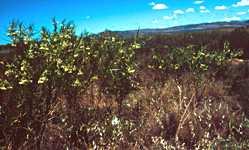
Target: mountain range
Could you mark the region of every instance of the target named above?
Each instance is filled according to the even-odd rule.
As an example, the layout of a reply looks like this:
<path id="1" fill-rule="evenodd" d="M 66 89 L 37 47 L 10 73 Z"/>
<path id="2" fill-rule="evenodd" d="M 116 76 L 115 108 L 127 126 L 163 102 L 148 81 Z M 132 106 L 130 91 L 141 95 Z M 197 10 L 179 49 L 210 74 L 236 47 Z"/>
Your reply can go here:
<path id="1" fill-rule="evenodd" d="M 221 29 L 232 29 L 236 28 L 245 27 L 249 26 L 249 20 L 245 20 L 247 21 L 240 21 L 222 22 L 204 23 L 198 24 L 194 24 L 178 26 L 166 28 L 154 29 L 139 29 L 139 33 L 139 34 L 143 35 L 158 34 L 170 34 L 180 32 L 194 32 L 205 31 Z M 125 31 L 113 31 L 122 36 L 123 36 L 127 37 L 136 35 L 138 31 L 138 30 L 129 30 Z"/>

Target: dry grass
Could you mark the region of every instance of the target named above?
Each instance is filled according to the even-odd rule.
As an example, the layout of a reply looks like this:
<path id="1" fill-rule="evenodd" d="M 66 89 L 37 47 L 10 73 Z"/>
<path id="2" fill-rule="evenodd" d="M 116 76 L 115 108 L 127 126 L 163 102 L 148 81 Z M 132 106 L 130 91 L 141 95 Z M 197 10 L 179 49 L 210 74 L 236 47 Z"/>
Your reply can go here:
<path id="1" fill-rule="evenodd" d="M 240 149 L 248 149 L 248 141 L 249 137 L 248 126 L 249 121 L 247 120 L 240 104 L 233 95 L 229 94 L 229 89 L 224 82 L 208 78 L 204 76 L 198 79 L 192 74 L 184 74 L 178 78 L 168 77 L 162 85 L 155 82 L 150 82 L 142 87 L 140 83 L 139 89 L 128 94 L 122 104 L 122 110 L 118 110 L 118 108 L 114 98 L 108 97 L 100 93 L 97 84 L 92 85 L 86 92 L 78 96 L 78 100 L 74 107 L 69 107 L 65 97 L 61 96 L 56 103 L 52 106 L 48 115 L 48 121 L 44 127 L 44 132 L 41 138 L 27 141 L 18 147 L 21 149 L 35 149 L 36 144 L 36 140 L 41 140 L 40 145 L 42 149 L 130 149 L 208 149 L 224 149 L 226 145 L 231 149 L 239 148 Z M 13 143 L 7 143 L 7 149 L 13 149 Z"/>

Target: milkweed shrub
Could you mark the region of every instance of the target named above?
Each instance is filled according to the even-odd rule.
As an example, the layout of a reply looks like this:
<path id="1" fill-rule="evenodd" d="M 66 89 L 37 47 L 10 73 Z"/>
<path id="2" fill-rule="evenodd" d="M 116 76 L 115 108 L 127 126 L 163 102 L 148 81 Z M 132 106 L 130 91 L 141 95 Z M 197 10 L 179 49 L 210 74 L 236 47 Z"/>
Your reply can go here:
<path id="1" fill-rule="evenodd" d="M 12 41 L 11 45 L 16 48 L 16 52 L 7 59 L 0 60 L 1 69 L 0 84 L 0 123 L 0 146 L 4 149 L 133 149 L 147 148 L 152 149 L 200 149 L 231 147 L 248 148 L 248 121 L 240 104 L 233 94 L 229 93 L 230 83 L 211 77 L 215 73 L 223 70 L 228 61 L 239 56 L 240 52 L 231 50 L 227 42 L 222 51 L 210 51 L 204 48 L 196 49 L 192 46 L 182 48 L 168 47 L 166 53 L 160 53 L 160 47 L 149 49 L 145 60 L 138 55 L 145 48 L 138 35 L 132 40 L 127 40 L 111 32 L 106 32 L 96 35 L 76 35 L 74 23 L 63 21 L 59 24 L 54 18 L 52 31 L 42 27 L 37 36 L 32 26 L 26 26 L 21 23 L 14 22 L 9 26 L 8 35 Z"/>
<path id="2" fill-rule="evenodd" d="M 75 25 L 69 22 L 63 21 L 59 24 L 56 20 L 53 20 L 53 29 L 50 31 L 44 27 L 41 28 L 39 36 L 35 35 L 32 25 L 27 27 L 21 23 L 14 22 L 10 25 L 7 33 L 12 42 L 12 46 L 16 47 L 18 50 L 10 61 L 2 61 L 4 75 L 1 79 L 1 92 L 8 92 L 9 94 L 3 100 L 6 106 L 3 107 L 8 115 L 2 117 L 6 119 L 2 127 L 2 132 L 5 128 L 14 133 L 5 133 L 6 139 L 11 138 L 12 144 L 17 147 L 25 141 L 36 142 L 39 147 L 41 137 L 48 119 L 48 114 L 53 104 L 58 100 L 58 96 L 64 95 L 68 109 L 77 110 L 79 105 L 78 96 L 86 90 L 90 84 L 98 80 L 103 93 L 107 95 L 115 96 L 116 101 L 121 101 L 124 94 L 133 89 L 135 85 L 131 79 L 135 71 L 133 60 L 134 50 L 139 45 L 135 43 L 127 43 L 120 38 L 112 37 L 105 35 L 96 37 L 94 36 L 77 36 L 75 32 Z M 16 135 L 20 131 L 24 137 L 20 141 Z M 9 112 L 14 108 L 16 110 L 12 113 Z M 36 134 L 37 137 L 31 136 Z"/>
<path id="3" fill-rule="evenodd" d="M 148 68 L 154 69 L 156 70 L 160 70 L 164 73 L 175 73 L 179 74 L 186 72 L 192 72 L 198 75 L 208 71 L 208 70 L 212 70 L 214 72 L 224 68 L 224 67 L 228 61 L 234 58 L 239 58 L 237 57 L 241 56 L 241 51 L 231 50 L 231 49 L 228 42 L 224 42 L 224 47 L 222 51 L 213 51 L 209 50 L 204 47 L 200 48 L 201 49 L 196 49 L 194 45 L 181 48 L 167 47 L 166 53 L 163 56 L 160 50 L 152 49 L 152 61 L 148 64 Z"/>

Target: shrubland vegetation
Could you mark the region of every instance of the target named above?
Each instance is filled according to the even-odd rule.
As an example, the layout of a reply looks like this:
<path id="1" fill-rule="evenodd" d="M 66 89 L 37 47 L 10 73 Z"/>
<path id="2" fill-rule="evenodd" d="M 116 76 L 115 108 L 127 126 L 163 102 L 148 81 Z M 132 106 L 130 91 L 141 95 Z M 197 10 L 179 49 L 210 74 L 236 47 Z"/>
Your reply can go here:
<path id="1" fill-rule="evenodd" d="M 6 56 L 1 58 L 0 65 L 0 123 L 0 144 L 2 149 L 151 149 L 249 149 L 249 139 L 248 98 L 249 79 L 248 74 L 249 66 L 246 60 L 233 63 L 238 58 L 248 58 L 248 49 L 236 49 L 227 42 L 222 40 L 222 46 L 213 47 L 198 40 L 199 33 L 185 33 L 169 37 L 161 35 L 140 37 L 138 33 L 133 39 L 125 39 L 112 32 L 106 32 L 95 35 L 84 35 L 76 36 L 75 27 L 72 23 L 64 21 L 60 24 L 53 20 L 53 29 L 49 30 L 43 27 L 40 31 L 39 36 L 36 35 L 32 26 L 27 27 L 20 23 L 14 22 L 9 26 L 8 35 L 12 41 L 11 45 L 16 51 Z M 204 33 L 201 39 L 209 41 L 213 39 L 205 35 L 210 33 Z M 248 31 L 239 29 L 233 32 L 241 32 L 248 37 Z M 183 36 L 192 42 L 180 42 Z M 177 38 L 179 42 L 174 44 Z M 187 38 L 190 34 L 192 38 Z M 171 40 L 171 44 L 166 42 Z"/>

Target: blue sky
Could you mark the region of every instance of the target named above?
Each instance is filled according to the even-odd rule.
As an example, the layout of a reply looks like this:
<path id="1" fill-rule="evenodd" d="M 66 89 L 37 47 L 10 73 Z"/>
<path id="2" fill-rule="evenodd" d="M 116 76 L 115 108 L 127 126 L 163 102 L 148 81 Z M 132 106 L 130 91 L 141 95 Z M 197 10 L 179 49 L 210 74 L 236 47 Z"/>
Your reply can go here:
<path id="1" fill-rule="evenodd" d="M 94 33 L 100 32 L 106 29 L 115 30 L 125 30 L 143 28 L 162 28 L 180 25 L 219 21 L 242 20 L 249 20 L 249 0 L 124 0 L 120 1 L 114 0 L 0 0 L 0 43 L 6 43 L 7 39 L 5 35 L 8 25 L 13 19 L 21 21 L 27 24 L 35 24 L 36 29 L 43 25 L 49 27 L 51 26 L 51 18 L 55 17 L 59 21 L 63 19 L 72 20 L 77 26 L 77 32 L 79 33 L 85 30 Z"/>

